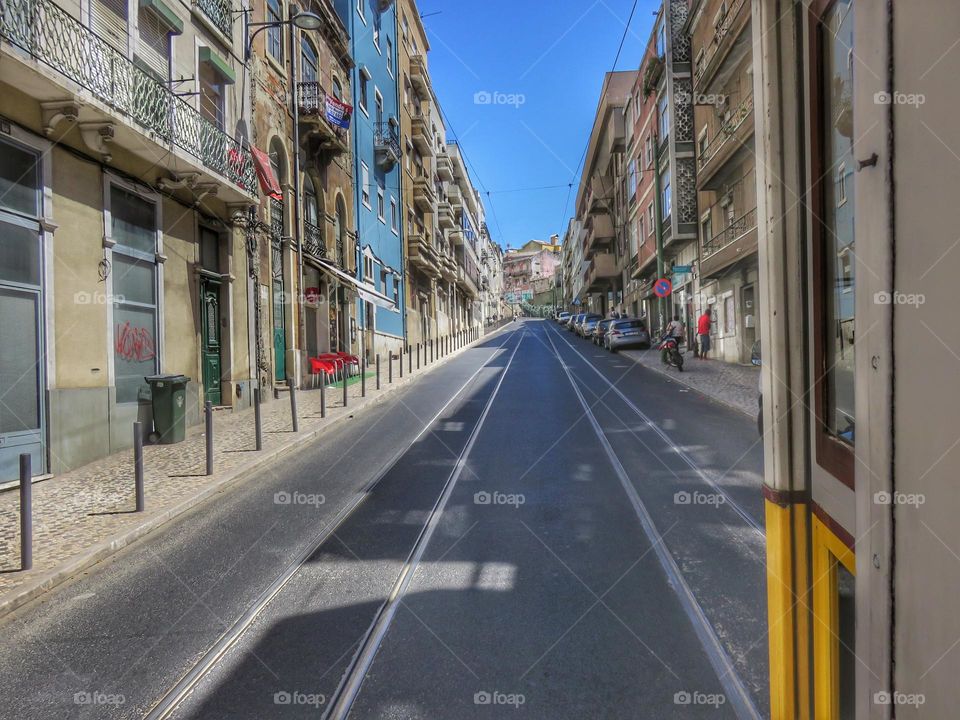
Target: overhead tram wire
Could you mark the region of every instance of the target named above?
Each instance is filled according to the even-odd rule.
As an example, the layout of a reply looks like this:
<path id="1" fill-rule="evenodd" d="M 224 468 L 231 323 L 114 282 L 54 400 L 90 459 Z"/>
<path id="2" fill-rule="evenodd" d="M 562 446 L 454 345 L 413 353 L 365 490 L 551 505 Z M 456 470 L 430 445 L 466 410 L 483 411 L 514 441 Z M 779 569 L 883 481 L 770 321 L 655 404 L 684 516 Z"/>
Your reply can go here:
<path id="1" fill-rule="evenodd" d="M 589 134 L 582 154 L 574 171 L 565 202 L 562 211 L 563 216 L 558 227 L 565 229 L 564 223 L 567 215 L 567 207 L 569 203 L 570 194 L 577 179 L 577 174 L 580 170 L 589 147 L 590 138 Z M 634 0 L 631 11 L 625 26 L 612 67 L 610 72 L 614 72 L 618 62 L 638 4 L 638 0 Z"/>

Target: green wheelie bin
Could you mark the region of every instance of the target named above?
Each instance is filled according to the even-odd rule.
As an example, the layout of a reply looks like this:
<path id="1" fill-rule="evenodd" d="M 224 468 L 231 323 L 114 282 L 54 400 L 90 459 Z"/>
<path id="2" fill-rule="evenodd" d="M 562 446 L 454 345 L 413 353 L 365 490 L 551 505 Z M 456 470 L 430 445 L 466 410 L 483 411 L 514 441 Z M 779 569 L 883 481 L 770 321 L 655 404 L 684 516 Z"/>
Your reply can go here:
<path id="1" fill-rule="evenodd" d="M 150 437 L 151 441 L 163 444 L 172 444 L 181 442 L 185 439 L 186 387 L 191 378 L 183 375 L 156 375 L 144 377 L 151 389 L 153 423 L 154 431 Z"/>

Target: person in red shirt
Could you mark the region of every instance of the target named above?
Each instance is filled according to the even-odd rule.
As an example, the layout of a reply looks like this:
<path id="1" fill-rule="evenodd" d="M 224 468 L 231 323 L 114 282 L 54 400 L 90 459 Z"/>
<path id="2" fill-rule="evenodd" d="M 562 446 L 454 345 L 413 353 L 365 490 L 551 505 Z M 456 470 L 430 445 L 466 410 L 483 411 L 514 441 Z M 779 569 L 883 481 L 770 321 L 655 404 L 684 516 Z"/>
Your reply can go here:
<path id="1" fill-rule="evenodd" d="M 707 359 L 707 354 L 710 349 L 710 334 L 712 319 L 711 311 L 708 305 L 699 317 L 697 323 L 697 331 L 699 342 L 699 354 L 696 356 L 702 359 Z"/>

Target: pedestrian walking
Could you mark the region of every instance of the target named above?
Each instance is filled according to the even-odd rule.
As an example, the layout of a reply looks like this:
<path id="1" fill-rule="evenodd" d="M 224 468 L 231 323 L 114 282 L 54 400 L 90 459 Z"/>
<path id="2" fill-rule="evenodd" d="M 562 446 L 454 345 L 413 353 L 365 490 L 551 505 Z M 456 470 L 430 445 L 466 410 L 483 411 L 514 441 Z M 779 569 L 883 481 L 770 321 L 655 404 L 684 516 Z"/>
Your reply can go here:
<path id="1" fill-rule="evenodd" d="M 707 359 L 707 355 L 710 350 L 710 333 L 712 321 L 712 317 L 710 307 L 706 306 L 699 318 L 697 322 L 697 331 L 699 343 L 699 352 L 697 356 L 701 359 Z"/>

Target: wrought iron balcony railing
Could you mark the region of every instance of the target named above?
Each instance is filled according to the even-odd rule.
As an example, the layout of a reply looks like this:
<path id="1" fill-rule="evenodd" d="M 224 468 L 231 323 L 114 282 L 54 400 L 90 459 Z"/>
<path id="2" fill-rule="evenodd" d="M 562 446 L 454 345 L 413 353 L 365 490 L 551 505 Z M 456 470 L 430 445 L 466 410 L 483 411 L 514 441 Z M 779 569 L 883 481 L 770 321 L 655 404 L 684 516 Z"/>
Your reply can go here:
<path id="1" fill-rule="evenodd" d="M 233 16 L 231 3 L 227 0 L 195 0 L 197 6 L 219 31 L 223 33 L 226 37 L 231 38 L 232 36 Z"/>
<path id="2" fill-rule="evenodd" d="M 702 259 L 706 259 L 727 247 L 752 230 L 757 227 L 756 208 L 753 208 L 741 216 L 735 219 L 726 227 L 708 240 L 703 242 L 702 251 Z"/>
<path id="3" fill-rule="evenodd" d="M 201 115 L 198 110 L 176 95 L 163 83 L 157 80 L 51 0 L 1 0 L 0 5 L 0 35 L 35 58 L 91 92 L 98 99 L 135 122 L 160 140 L 174 145 L 196 158 L 209 169 L 226 178 L 249 193 L 255 192 L 256 180 L 251 154 L 243 145 Z"/>
<path id="4" fill-rule="evenodd" d="M 392 154 L 395 163 L 400 160 L 400 143 L 397 128 L 394 123 L 388 122 L 377 123 L 375 130 L 375 148 L 379 152 Z"/>
<path id="5" fill-rule="evenodd" d="M 336 239 L 336 262 L 342 269 L 346 270 L 347 268 L 344 239 L 342 235 L 339 235 Z"/>
<path id="6" fill-rule="evenodd" d="M 702 169 L 718 152 L 752 114 L 754 109 L 752 93 L 741 101 L 728 120 L 722 123 L 717 132 L 708 141 L 707 145 L 701 149 L 698 158 L 698 169 Z"/>
<path id="7" fill-rule="evenodd" d="M 304 232 L 303 243 L 305 252 L 315 257 L 322 259 L 327 259 L 327 250 L 321 228 L 309 222 L 304 221 Z"/>
<path id="8" fill-rule="evenodd" d="M 327 93 L 318 81 L 297 82 L 298 108 L 300 115 L 319 119 L 336 139 L 345 146 L 349 145 L 348 131 L 331 123 L 327 116 Z"/>
<path id="9" fill-rule="evenodd" d="M 708 47 L 697 62 L 694 72 L 694 85 L 698 86 L 702 80 L 708 68 L 710 68 L 719 50 L 741 10 L 748 4 L 747 0 L 734 0 L 724 16 L 718 24 Z"/>

